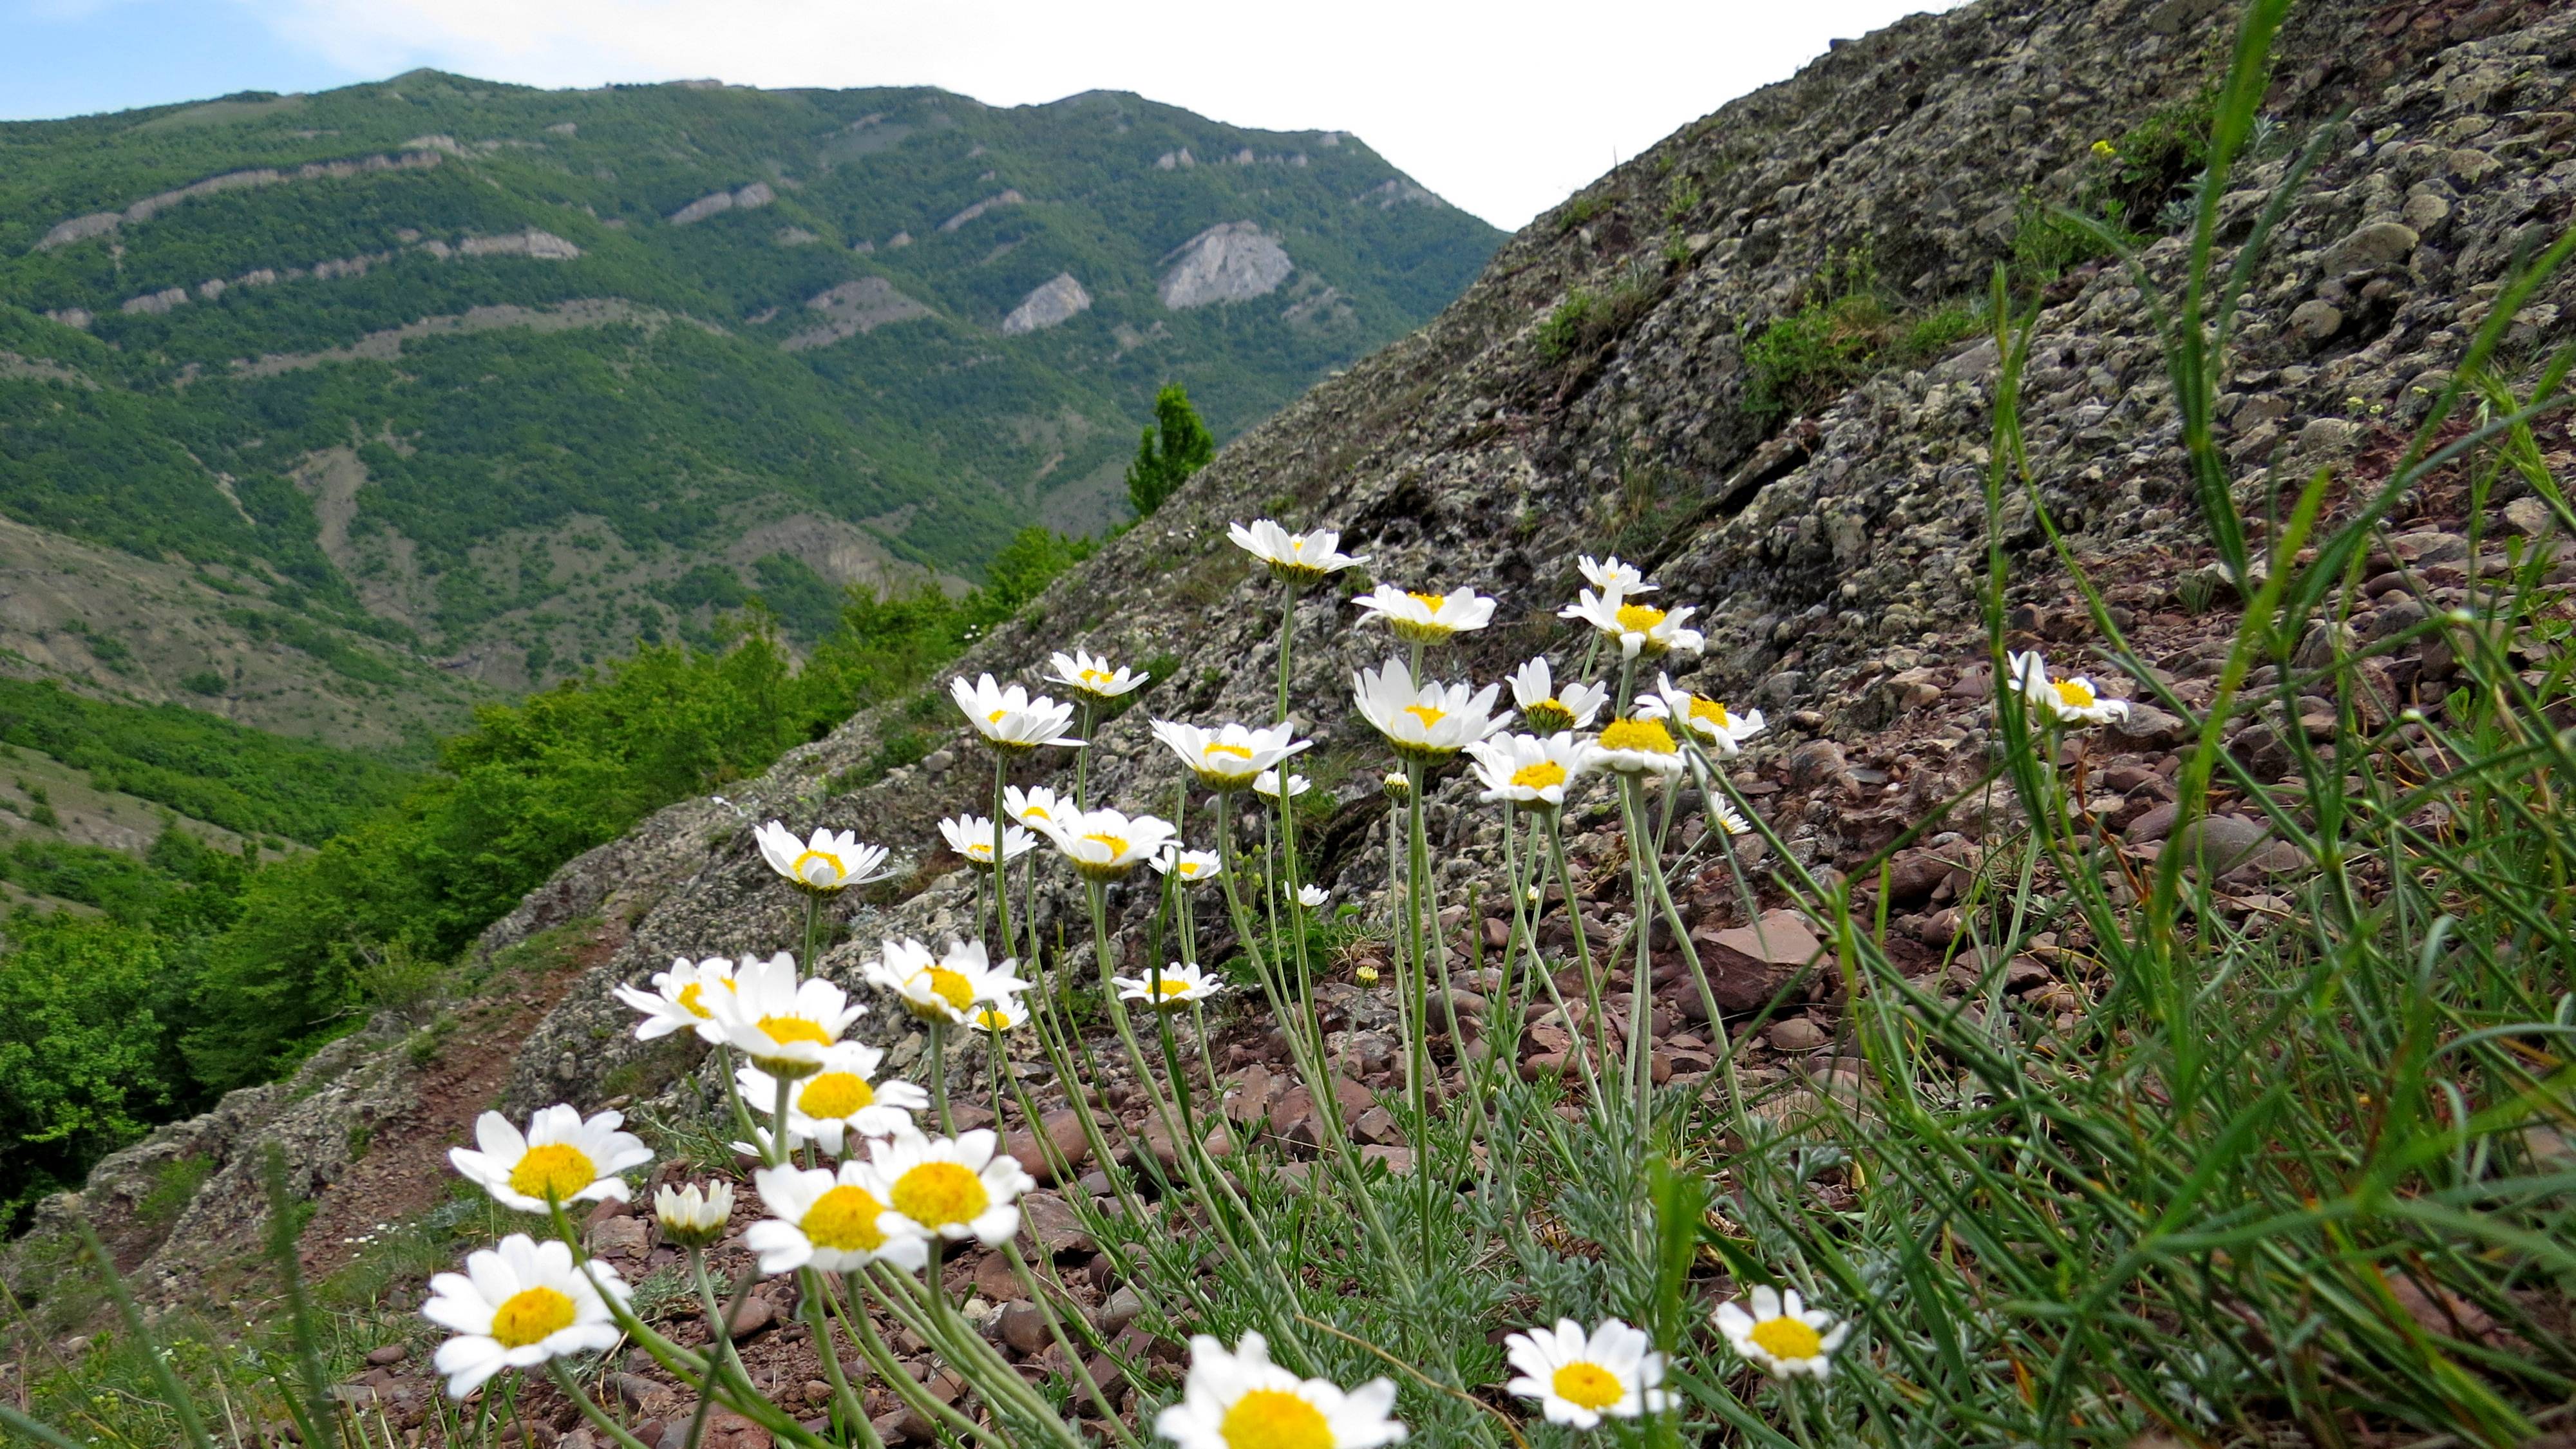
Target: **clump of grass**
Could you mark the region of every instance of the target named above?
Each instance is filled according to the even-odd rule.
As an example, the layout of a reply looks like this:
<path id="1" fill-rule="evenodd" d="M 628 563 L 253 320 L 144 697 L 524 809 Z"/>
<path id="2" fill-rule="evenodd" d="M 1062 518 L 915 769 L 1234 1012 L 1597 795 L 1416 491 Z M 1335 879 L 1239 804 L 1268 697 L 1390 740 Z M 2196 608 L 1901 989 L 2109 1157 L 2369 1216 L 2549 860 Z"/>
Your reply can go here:
<path id="1" fill-rule="evenodd" d="M 1824 407 L 1863 378 L 1885 369 L 1922 365 L 1989 326 L 1990 310 L 1954 300 L 1919 310 L 1899 306 L 1877 285 L 1873 271 L 1863 263 L 1849 262 L 1831 268 L 1810 287 L 1807 301 L 1749 338 L 1743 350 L 1748 379 L 1745 410 L 1766 421 L 1809 413 Z"/>

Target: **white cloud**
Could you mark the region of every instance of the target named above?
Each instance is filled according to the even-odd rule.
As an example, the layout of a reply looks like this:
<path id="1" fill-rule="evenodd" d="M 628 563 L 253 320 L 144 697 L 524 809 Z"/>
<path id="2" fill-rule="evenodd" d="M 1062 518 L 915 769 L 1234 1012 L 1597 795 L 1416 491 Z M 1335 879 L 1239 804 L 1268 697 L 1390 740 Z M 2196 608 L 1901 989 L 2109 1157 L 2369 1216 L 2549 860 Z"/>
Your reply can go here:
<path id="1" fill-rule="evenodd" d="M 1582 6 L 1318 0 L 1296 7 L 1146 4 L 1144 0 L 932 0 L 904 5 L 865 0 L 241 0 L 284 41 L 366 74 L 430 65 L 494 79 L 557 87 L 708 76 L 759 87 L 936 84 L 996 105 L 1039 103 L 1087 89 L 1129 90 L 1239 125 L 1283 129 L 1341 128 L 1355 133 L 1434 190 L 1500 226 L 1516 227 L 1610 167 L 1738 94 L 1787 76 L 1837 36 L 1852 36 L 1948 0 L 1812 0 L 1804 5 L 1613 0 Z"/>

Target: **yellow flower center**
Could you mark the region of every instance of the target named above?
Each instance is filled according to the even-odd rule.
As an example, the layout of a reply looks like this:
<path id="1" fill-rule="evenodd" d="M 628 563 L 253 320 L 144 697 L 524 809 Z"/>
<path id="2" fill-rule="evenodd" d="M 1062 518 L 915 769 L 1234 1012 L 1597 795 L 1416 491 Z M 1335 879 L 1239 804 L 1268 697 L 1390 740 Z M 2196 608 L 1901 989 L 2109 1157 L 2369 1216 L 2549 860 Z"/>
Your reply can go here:
<path id="1" fill-rule="evenodd" d="M 806 1213 L 800 1226 L 809 1241 L 819 1247 L 839 1251 L 877 1251 L 886 1240 L 876 1224 L 886 1208 L 864 1188 L 845 1184 L 828 1189 Z"/>
<path id="2" fill-rule="evenodd" d="M 711 1012 L 700 1004 L 700 999 L 703 993 L 704 983 L 693 981 L 682 988 L 676 997 L 677 1003 L 694 1016 L 702 1019 L 711 1017 Z"/>
<path id="3" fill-rule="evenodd" d="M 975 1024 L 985 1030 L 997 1032 L 1007 1030 L 1013 1025 L 1011 1018 L 997 1008 L 988 1007 L 977 1012 L 974 1018 Z"/>
<path id="4" fill-rule="evenodd" d="M 791 865 L 791 875 L 809 884 L 838 885 L 849 873 L 838 856 L 828 852 L 808 850 L 801 853 Z M 808 861 L 820 862 L 829 873 L 819 878 L 807 872 Z"/>
<path id="5" fill-rule="evenodd" d="M 963 974 L 944 967 L 934 966 L 926 969 L 929 990 L 956 1010 L 965 1011 L 972 1005 L 974 997 L 971 985 Z"/>
<path id="6" fill-rule="evenodd" d="M 563 1292 L 547 1286 L 534 1286 L 514 1294 L 496 1308 L 490 1335 L 506 1349 L 515 1349 L 537 1344 L 552 1334 L 572 1325 L 577 1317 L 574 1301 Z"/>
<path id="7" fill-rule="evenodd" d="M 529 1198 L 568 1202 L 599 1178 L 593 1159 L 578 1148 L 560 1143 L 531 1146 L 512 1170 L 509 1181 L 513 1190 Z"/>
<path id="8" fill-rule="evenodd" d="M 998 709 L 989 713 L 987 717 L 988 723 L 998 726 L 1008 711 L 1006 710 Z"/>
<path id="9" fill-rule="evenodd" d="M 1189 983 L 1173 977 L 1165 977 L 1158 984 L 1159 993 L 1163 996 L 1170 997 L 1181 995 L 1189 989 Z"/>
<path id="10" fill-rule="evenodd" d="M 1622 632 L 1646 633 L 1664 621 L 1666 617 L 1665 611 L 1644 604 L 1627 603 L 1619 606 L 1614 614 Z"/>
<path id="11" fill-rule="evenodd" d="M 1517 788 L 1541 789 L 1564 784 L 1569 774 L 1563 766 L 1552 761 L 1543 760 L 1520 768 L 1510 778 L 1510 783 Z"/>
<path id="12" fill-rule="evenodd" d="M 818 1120 L 843 1119 L 871 1105 L 874 1100 L 873 1088 L 864 1078 L 850 1072 L 824 1072 L 810 1079 L 802 1088 L 797 1099 L 799 1109 L 810 1118 Z"/>
<path id="13" fill-rule="evenodd" d="M 1204 868 L 1201 863 L 1193 860 L 1183 859 L 1176 863 L 1176 873 L 1185 879 L 1197 879 L 1203 872 Z"/>
<path id="14" fill-rule="evenodd" d="M 2052 683 L 2060 703 L 2075 709 L 2090 709 L 2096 702 L 2095 692 L 2080 680 L 2070 680 Z"/>
<path id="15" fill-rule="evenodd" d="M 1124 838 L 1104 833 L 1085 834 L 1082 839 L 1100 844 L 1108 850 L 1110 860 L 1124 857 L 1129 849 L 1129 842 Z"/>
<path id="16" fill-rule="evenodd" d="M 975 841 L 968 845 L 964 853 L 968 859 L 981 862 L 989 862 L 992 857 L 992 847 L 989 841 Z"/>
<path id="17" fill-rule="evenodd" d="M 1219 1426 L 1219 1435 L 1228 1449 L 1333 1449 L 1335 1437 L 1323 1413 L 1299 1394 L 1279 1389 L 1254 1389 L 1245 1393 L 1226 1413 Z"/>
<path id="18" fill-rule="evenodd" d="M 1253 752 L 1247 747 L 1231 743 L 1211 742 L 1203 748 L 1203 757 L 1213 755 L 1228 755 L 1238 759 L 1249 760 Z"/>
<path id="19" fill-rule="evenodd" d="M 1730 717 L 1725 704 L 1694 695 L 1690 697 L 1689 712 L 1692 719 L 1698 721 L 1707 721 L 1722 732 L 1730 725 Z"/>
<path id="20" fill-rule="evenodd" d="M 1677 744 L 1660 720 L 1643 717 L 1630 717 L 1614 721 L 1602 730 L 1599 740 L 1600 748 L 1613 751 L 1634 751 L 1659 754 L 1676 753 Z"/>
<path id="21" fill-rule="evenodd" d="M 1445 596 L 1434 593 L 1408 591 L 1406 596 L 1420 604 L 1429 612 L 1436 615 L 1445 603 Z"/>
<path id="22" fill-rule="evenodd" d="M 1115 676 L 1109 672 L 1094 668 L 1084 668 L 1078 671 L 1078 677 L 1084 685 L 1097 689 L 1115 683 Z"/>
<path id="23" fill-rule="evenodd" d="M 775 1043 L 784 1044 L 801 1042 L 829 1046 L 834 1038 L 817 1023 L 807 1018 L 791 1016 L 764 1016 L 757 1021 L 757 1027 Z"/>
<path id="24" fill-rule="evenodd" d="M 906 1171 L 892 1187 L 892 1207 L 922 1226 L 935 1229 L 948 1225 L 970 1223 L 990 1207 L 991 1197 L 977 1174 L 954 1162 L 935 1161 L 922 1163 Z"/>
<path id="25" fill-rule="evenodd" d="M 1426 733 L 1438 724 L 1448 713 L 1431 705 L 1415 704 L 1406 707 L 1402 712 L 1416 718 Z"/>
<path id="26" fill-rule="evenodd" d="M 1052 814 L 1042 806 L 1028 805 L 1021 810 L 1020 817 L 1024 822 L 1037 823 L 1052 821 Z"/>
<path id="27" fill-rule="evenodd" d="M 1776 1358 L 1791 1361 L 1815 1358 L 1823 1352 L 1822 1338 L 1813 1327 L 1798 1319 L 1782 1316 L 1760 1321 L 1747 1334 L 1752 1342 Z"/>
<path id="28" fill-rule="evenodd" d="M 1556 1396 L 1585 1409 L 1597 1412 L 1619 1402 L 1625 1395 L 1625 1388 L 1617 1377 L 1597 1364 L 1579 1361 L 1561 1366 L 1552 1377 L 1552 1388 Z"/>

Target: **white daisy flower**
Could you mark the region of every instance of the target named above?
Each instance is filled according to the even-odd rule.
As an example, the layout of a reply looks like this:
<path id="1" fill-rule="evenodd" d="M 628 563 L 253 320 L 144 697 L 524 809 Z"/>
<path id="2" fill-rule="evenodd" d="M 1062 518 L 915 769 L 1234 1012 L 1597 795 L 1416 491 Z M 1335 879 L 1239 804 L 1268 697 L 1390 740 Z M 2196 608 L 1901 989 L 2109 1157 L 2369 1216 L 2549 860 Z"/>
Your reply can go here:
<path id="1" fill-rule="evenodd" d="M 1708 803 L 1707 816 L 1711 823 L 1726 834 L 1733 837 L 1741 837 L 1752 833 L 1753 828 L 1750 822 L 1725 802 L 1712 800 Z"/>
<path id="2" fill-rule="evenodd" d="M 1632 1418 L 1673 1407 L 1676 1398 L 1660 1387 L 1667 1367 L 1665 1355 L 1652 1351 L 1648 1335 L 1616 1318 L 1605 1320 L 1588 1338 L 1577 1321 L 1563 1317 L 1553 1328 L 1511 1333 L 1505 1340 L 1509 1362 L 1522 1374 L 1507 1385 L 1508 1393 L 1539 1400 L 1546 1420 L 1584 1430 L 1595 1428 L 1605 1418 Z"/>
<path id="3" fill-rule="evenodd" d="M 869 1164 L 860 1180 L 889 1208 L 879 1223 L 893 1236 L 938 1236 L 954 1242 L 974 1238 L 987 1247 L 997 1247 L 1014 1237 L 1019 1223 L 1018 1197 L 1037 1185 L 1012 1156 L 996 1154 L 997 1135 L 989 1129 L 976 1129 L 952 1138 L 930 1139 L 916 1129 L 904 1128 L 886 1139 L 871 1140 Z"/>
<path id="4" fill-rule="evenodd" d="M 1004 793 L 1004 815 L 1038 832 L 1048 829 L 1058 816 L 1070 808 L 1069 798 L 1060 798 L 1050 787 L 1038 786 L 1024 790 L 1017 786 L 1006 786 Z"/>
<path id="5" fill-rule="evenodd" d="M 452 1148 L 448 1156 L 460 1174 L 479 1185 L 505 1206 L 528 1212 L 548 1212 L 550 1202 L 567 1205 L 580 1201 L 625 1200 L 628 1190 L 617 1174 L 651 1160 L 652 1152 L 633 1134 L 621 1131 L 622 1113 L 607 1110 L 585 1120 L 574 1107 L 560 1104 L 537 1111 L 524 1134 L 497 1111 L 485 1111 L 476 1121 L 478 1149 Z"/>
<path id="6" fill-rule="evenodd" d="M 1405 661 L 1391 658 L 1379 671 L 1363 671 L 1353 679 L 1356 701 L 1361 714 L 1406 758 L 1433 762 L 1455 755 L 1464 745 L 1491 735 L 1508 721 L 1509 711 L 1497 716 L 1492 710 L 1501 688 L 1490 684 L 1478 693 L 1468 684 L 1416 684 Z"/>
<path id="7" fill-rule="evenodd" d="M 2060 724 L 2099 725 L 2128 718 L 2128 702 L 2099 696 L 2089 678 L 2078 676 L 2053 681 L 2039 651 L 2007 654 L 2013 685 L 2023 696 L 2032 710 L 2043 720 Z"/>
<path id="8" fill-rule="evenodd" d="M 1215 878 L 1221 871 L 1221 859 L 1215 852 L 1183 850 L 1174 842 L 1153 857 L 1151 863 L 1154 869 L 1186 883 L 1195 883 Z"/>
<path id="9" fill-rule="evenodd" d="M 839 985 L 819 976 L 799 982 L 793 957 L 781 951 L 767 961 L 745 960 L 737 969 L 734 991 L 719 995 L 710 1003 L 724 1042 L 749 1057 L 753 1063 L 774 1076 L 801 1077 L 818 1069 L 848 1026 L 866 1011 L 864 1005 L 852 1003 Z"/>
<path id="10" fill-rule="evenodd" d="M 691 1030 L 713 1045 L 722 1039 L 704 998 L 711 990 L 732 991 L 734 963 L 729 958 L 713 957 L 694 962 L 677 957 L 669 970 L 653 974 L 650 993 L 620 984 L 613 992 L 624 1003 L 645 1014 L 635 1032 L 640 1040 L 654 1040 L 682 1029 Z"/>
<path id="11" fill-rule="evenodd" d="M 1600 593 L 1628 595 L 1656 591 L 1659 585 L 1646 581 L 1641 569 L 1624 562 L 1614 555 L 1599 561 L 1588 555 L 1579 557 L 1578 564 L 1583 575 Z"/>
<path id="12" fill-rule="evenodd" d="M 655 1200 L 656 1218 L 666 1240 L 682 1248 L 705 1248 L 722 1237 L 728 1224 L 733 1204 L 732 1184 L 719 1180 L 702 1187 L 693 1181 L 683 1192 L 666 1184 L 658 1190 Z"/>
<path id="13" fill-rule="evenodd" d="M 1318 910 L 1328 904 L 1331 898 L 1331 891 L 1311 884 L 1299 886 L 1294 895 L 1299 904 L 1309 910 Z"/>
<path id="14" fill-rule="evenodd" d="M 1290 533 L 1270 519 L 1259 519 L 1250 525 L 1230 524 L 1229 535 L 1233 542 L 1263 561 L 1276 580 L 1300 587 L 1317 583 L 1333 573 L 1368 561 L 1366 556 L 1347 555 L 1338 551 L 1339 531 L 1320 529 L 1305 533 Z"/>
<path id="15" fill-rule="evenodd" d="M 441 1345 L 433 1358 L 436 1370 L 447 1377 L 449 1395 L 462 1401 L 503 1368 L 530 1368 L 552 1358 L 613 1348 L 622 1338 L 603 1294 L 626 1303 L 632 1292 L 613 1268 L 594 1259 L 585 1270 L 575 1265 L 569 1246 L 553 1239 L 539 1244 L 525 1234 L 510 1234 L 493 1248 L 468 1255 L 464 1273 L 444 1272 L 433 1277 L 422 1316 L 459 1334 Z"/>
<path id="16" fill-rule="evenodd" d="M 802 842 L 779 821 L 772 819 L 754 832 L 763 858 L 777 873 L 806 891 L 828 893 L 889 878 L 895 872 L 880 869 L 890 853 L 886 848 L 857 841 L 852 831 L 835 832 L 817 827 L 808 842 Z"/>
<path id="17" fill-rule="evenodd" d="M 829 1049 L 819 1071 L 790 1083 L 787 1123 L 789 1147 L 810 1142 L 837 1156 L 845 1151 L 845 1144 L 857 1138 L 882 1136 L 912 1122 L 911 1112 L 928 1108 L 931 1099 L 921 1086 L 896 1078 L 877 1083 L 871 1080 L 884 1055 L 877 1047 L 843 1040 Z M 755 1115 L 765 1117 L 777 1101 L 778 1079 L 752 1065 L 737 1068 L 737 1081 L 742 1099 Z"/>
<path id="18" fill-rule="evenodd" d="M 1371 593 L 1354 598 L 1354 605 L 1387 622 L 1397 637 L 1408 642 L 1431 644 L 1445 642 L 1457 633 L 1486 628 L 1496 608 L 1496 600 L 1476 594 L 1472 589 L 1460 589 L 1446 594 L 1409 592 L 1381 583 Z"/>
<path id="19" fill-rule="evenodd" d="M 1282 772 L 1276 769 L 1263 770 L 1255 779 L 1253 787 L 1256 794 L 1274 801 L 1280 800 L 1282 793 Z M 1285 794 L 1292 799 L 1307 793 L 1311 782 L 1304 776 L 1291 773 L 1285 776 Z"/>
<path id="20" fill-rule="evenodd" d="M 1265 770 L 1310 746 L 1311 741 L 1291 741 L 1292 727 L 1286 724 L 1251 728 L 1232 722 L 1214 730 L 1184 723 L 1156 720 L 1151 727 L 1155 736 L 1179 755 L 1201 784 L 1216 791 L 1235 791 L 1251 786 Z"/>
<path id="21" fill-rule="evenodd" d="M 1073 707 L 1042 696 L 1032 697 L 1020 684 L 1000 687 L 989 673 L 970 684 L 961 676 L 951 681 L 952 697 L 987 745 L 1004 754 L 1024 754 L 1042 745 L 1078 747 L 1085 742 L 1065 733 L 1073 715 Z"/>
<path id="22" fill-rule="evenodd" d="M 1560 617 L 1584 622 L 1620 644 L 1623 658 L 1659 657 L 1673 651 L 1696 655 L 1705 642 L 1700 632 L 1682 626 L 1695 609 L 1684 607 L 1668 611 L 1632 601 L 1615 591 L 1597 595 L 1587 588 L 1579 592 L 1579 601 L 1560 610 Z"/>
<path id="23" fill-rule="evenodd" d="M 1532 732 L 1543 737 L 1568 730 L 1588 728 L 1609 696 L 1608 688 L 1571 681 L 1559 692 L 1553 684 L 1551 664 L 1543 655 L 1527 660 L 1509 679 L 1515 703 Z"/>
<path id="24" fill-rule="evenodd" d="M 1762 712 L 1756 708 L 1737 715 L 1721 702 L 1702 697 L 1671 683 L 1669 676 L 1659 672 L 1654 689 L 1638 696 L 1634 704 L 1639 715 L 1667 718 L 1687 729 L 1720 759 L 1740 754 L 1742 744 L 1766 727 Z"/>
<path id="25" fill-rule="evenodd" d="M 998 1036 L 1016 1028 L 1028 1019 L 1029 1013 L 1024 1002 L 1016 998 L 1003 1002 L 980 1004 L 972 1010 L 969 1025 Z"/>
<path id="26" fill-rule="evenodd" d="M 881 959 L 863 964 L 862 979 L 896 994 L 915 1017 L 926 1021 L 969 1022 L 976 1003 L 1008 1001 L 1031 987 L 1016 975 L 1016 958 L 1007 958 L 995 967 L 981 941 L 952 940 L 936 959 L 925 944 L 913 939 L 887 939 Z"/>
<path id="27" fill-rule="evenodd" d="M 1685 768 L 1679 745 L 1660 716 L 1630 716 L 1610 721 L 1586 748 L 1584 758 L 1587 768 L 1604 769 L 1623 774 L 1656 774 L 1675 777 Z"/>
<path id="28" fill-rule="evenodd" d="M 1050 680 L 1062 684 L 1081 701 L 1096 707 L 1103 706 L 1149 682 L 1151 675 L 1121 666 L 1112 670 L 1108 660 L 1078 649 L 1069 655 L 1060 651 L 1052 654 Z"/>
<path id="29" fill-rule="evenodd" d="M 1048 833 L 1069 862 L 1087 880 L 1108 881 L 1122 878 L 1136 866 L 1158 855 L 1175 834 L 1173 825 L 1151 815 L 1128 816 L 1116 810 L 1104 808 L 1081 813 L 1063 812 Z"/>
<path id="30" fill-rule="evenodd" d="M 1718 1306 L 1712 1319 L 1737 1353 L 1775 1377 L 1784 1379 L 1804 1373 L 1821 1380 L 1829 1375 L 1832 1356 L 1848 1335 L 1850 1324 L 1837 1324 L 1833 1315 L 1820 1309 L 1805 1309 L 1796 1289 L 1783 1294 L 1766 1285 L 1756 1285 L 1748 1294 L 1750 1310 L 1733 1299 Z"/>
<path id="31" fill-rule="evenodd" d="M 989 869 L 992 865 L 995 833 L 994 822 L 988 817 L 968 813 L 942 819 L 939 824 L 942 835 L 951 850 L 979 868 Z M 1003 831 L 1003 849 L 1006 864 L 1036 848 L 1038 841 L 1033 833 L 1019 824 L 1005 824 Z"/>
<path id="32" fill-rule="evenodd" d="M 1480 798 L 1488 802 L 1505 803 L 1543 812 L 1562 808 L 1566 786 L 1586 768 L 1585 748 L 1570 731 L 1543 737 L 1525 734 L 1505 734 L 1466 746 L 1484 790 Z"/>
<path id="33" fill-rule="evenodd" d="M 1159 1009 L 1172 1009 L 1209 999 L 1226 989 L 1226 982 L 1195 964 L 1171 963 L 1160 975 L 1158 983 L 1153 977 L 1111 977 L 1112 984 L 1119 988 L 1121 999 L 1144 1002 Z"/>
<path id="34" fill-rule="evenodd" d="M 854 1159 L 841 1163 L 837 1170 L 780 1166 L 756 1170 L 753 1182 L 770 1217 L 752 1225 L 744 1234 L 744 1245 L 758 1255 L 762 1273 L 779 1274 L 810 1266 L 827 1273 L 851 1272 L 881 1259 L 907 1271 L 921 1268 L 927 1262 L 927 1244 L 920 1233 L 888 1233 L 883 1227 L 888 1210 L 865 1165 Z"/>
<path id="35" fill-rule="evenodd" d="M 1186 1449 L 1369 1449 L 1405 1440 L 1407 1428 L 1389 1416 L 1397 1392 L 1391 1380 L 1380 1376 L 1347 1393 L 1325 1379 L 1304 1379 L 1270 1362 L 1263 1334 L 1247 1331 L 1231 1353 L 1213 1336 L 1197 1335 L 1191 1339 L 1192 1359 L 1181 1402 L 1164 1409 L 1156 1419 L 1154 1432 Z"/>

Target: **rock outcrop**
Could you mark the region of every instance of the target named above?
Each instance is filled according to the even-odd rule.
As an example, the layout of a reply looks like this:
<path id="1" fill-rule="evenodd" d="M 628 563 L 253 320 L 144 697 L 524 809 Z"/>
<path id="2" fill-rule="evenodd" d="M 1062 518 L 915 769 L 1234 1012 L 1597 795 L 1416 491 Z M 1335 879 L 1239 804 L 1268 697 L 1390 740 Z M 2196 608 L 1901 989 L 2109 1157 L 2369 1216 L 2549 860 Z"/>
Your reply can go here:
<path id="1" fill-rule="evenodd" d="M 1059 325 L 1092 306 L 1091 294 L 1069 273 L 1061 273 L 1034 289 L 1002 321 L 1000 330 L 1006 335 L 1019 335 Z"/>
<path id="2" fill-rule="evenodd" d="M 805 307 L 822 320 L 781 342 L 782 350 L 797 351 L 829 345 L 884 325 L 931 315 L 931 308 L 896 290 L 891 282 L 881 277 L 867 277 L 841 283 L 807 300 Z"/>
<path id="3" fill-rule="evenodd" d="M 1294 264 L 1284 249 L 1254 222 L 1240 221 L 1211 226 L 1162 259 L 1166 269 L 1158 284 L 1158 293 L 1165 307 L 1180 310 L 1216 303 L 1247 300 L 1274 292 L 1294 270 Z"/>
<path id="4" fill-rule="evenodd" d="M 775 200 L 775 192 L 767 182 L 754 182 L 732 191 L 718 191 L 691 202 L 664 218 L 669 225 L 686 226 L 727 211 L 765 207 Z"/>
<path id="5" fill-rule="evenodd" d="M 113 232 L 122 224 L 143 222 L 161 211 L 191 199 L 232 191 L 320 179 L 351 177 L 372 172 L 424 169 L 440 165 L 443 151 L 461 154 L 446 137 L 419 138 L 397 153 L 309 163 L 291 168 L 254 168 L 224 173 L 139 199 L 120 210 L 91 213 L 58 222 L 33 247 L 40 252 Z M 446 141 L 445 147 L 432 147 L 432 141 Z"/>

